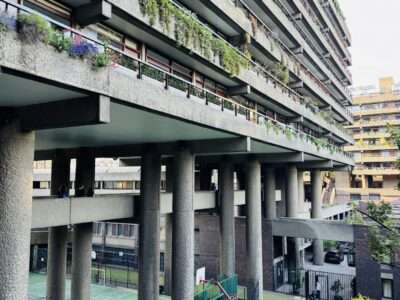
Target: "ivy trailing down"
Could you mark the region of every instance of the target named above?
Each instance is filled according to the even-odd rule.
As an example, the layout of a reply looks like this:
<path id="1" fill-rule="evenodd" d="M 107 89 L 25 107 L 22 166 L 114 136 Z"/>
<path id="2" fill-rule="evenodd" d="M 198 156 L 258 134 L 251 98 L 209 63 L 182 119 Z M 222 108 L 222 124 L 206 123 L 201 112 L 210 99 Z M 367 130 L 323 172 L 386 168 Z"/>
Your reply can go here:
<path id="1" fill-rule="evenodd" d="M 238 75 L 242 69 L 248 69 L 250 56 L 247 50 L 244 56 L 221 38 L 216 36 L 204 25 L 199 22 L 194 14 L 187 13 L 173 4 L 171 0 L 140 0 L 141 10 L 144 15 L 148 17 L 151 25 L 155 24 L 157 19 L 165 33 L 172 34 L 172 24 L 175 24 L 173 32 L 178 45 L 183 46 L 200 54 L 209 60 L 218 60 L 224 69 L 233 75 Z"/>
<path id="2" fill-rule="evenodd" d="M 274 68 L 272 70 L 273 75 L 275 76 L 282 82 L 286 85 L 289 83 L 290 77 L 289 73 L 289 69 L 287 65 L 283 63 L 276 63 L 274 66 Z"/>

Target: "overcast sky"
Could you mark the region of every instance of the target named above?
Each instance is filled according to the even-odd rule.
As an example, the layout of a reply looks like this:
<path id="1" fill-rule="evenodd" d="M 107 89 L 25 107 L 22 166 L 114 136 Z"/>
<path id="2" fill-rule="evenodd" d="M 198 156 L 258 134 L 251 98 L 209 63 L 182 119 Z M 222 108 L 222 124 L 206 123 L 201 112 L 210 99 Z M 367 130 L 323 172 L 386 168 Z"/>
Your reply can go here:
<path id="1" fill-rule="evenodd" d="M 352 46 L 350 49 L 353 59 L 353 65 L 351 68 L 353 75 L 353 86 L 361 86 L 373 84 L 376 85 L 379 77 L 394 75 L 396 82 L 400 80 L 400 0 L 340 0 L 341 6 L 346 18 L 352 37 Z"/>

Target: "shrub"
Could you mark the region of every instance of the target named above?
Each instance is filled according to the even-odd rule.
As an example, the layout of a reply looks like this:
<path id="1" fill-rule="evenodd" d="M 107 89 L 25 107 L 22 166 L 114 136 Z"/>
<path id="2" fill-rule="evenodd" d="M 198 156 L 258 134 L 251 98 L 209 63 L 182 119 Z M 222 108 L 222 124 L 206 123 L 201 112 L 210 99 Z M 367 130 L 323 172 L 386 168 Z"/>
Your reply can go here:
<path id="1" fill-rule="evenodd" d="M 110 55 L 109 55 L 107 50 L 103 51 L 105 52 L 99 53 L 93 56 L 92 64 L 95 69 L 96 69 L 108 66 L 111 60 Z"/>
<path id="2" fill-rule="evenodd" d="M 18 17 L 19 34 L 20 38 L 29 43 L 34 43 L 40 41 L 47 43 L 52 30 L 50 24 L 42 17 L 38 15 L 34 14 L 20 14 Z"/>
<path id="3" fill-rule="evenodd" d="M 52 31 L 49 38 L 49 44 L 54 47 L 57 51 L 61 52 L 65 51 L 69 51 L 72 45 L 72 39 L 68 37 L 65 37 L 63 33 L 59 31 Z"/>

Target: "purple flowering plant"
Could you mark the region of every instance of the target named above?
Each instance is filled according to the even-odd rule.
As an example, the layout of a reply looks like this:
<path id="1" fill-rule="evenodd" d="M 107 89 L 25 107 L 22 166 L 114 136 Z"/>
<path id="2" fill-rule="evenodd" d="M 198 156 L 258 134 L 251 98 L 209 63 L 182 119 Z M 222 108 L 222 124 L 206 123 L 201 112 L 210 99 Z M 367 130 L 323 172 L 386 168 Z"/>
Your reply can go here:
<path id="1" fill-rule="evenodd" d="M 75 57 L 83 58 L 87 57 L 91 57 L 95 56 L 99 52 L 98 48 L 94 44 L 82 39 L 75 39 L 70 48 L 69 51 L 70 56 Z"/>

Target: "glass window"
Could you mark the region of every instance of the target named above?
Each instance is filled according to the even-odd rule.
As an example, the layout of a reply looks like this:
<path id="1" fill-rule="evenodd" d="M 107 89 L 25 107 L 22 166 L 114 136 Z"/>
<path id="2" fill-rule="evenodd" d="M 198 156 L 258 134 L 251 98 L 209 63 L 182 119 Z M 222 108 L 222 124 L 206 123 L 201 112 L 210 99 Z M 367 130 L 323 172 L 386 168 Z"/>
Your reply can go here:
<path id="1" fill-rule="evenodd" d="M 393 281 L 390 279 L 382 279 L 382 280 L 383 298 L 388 299 L 393 299 Z"/>

